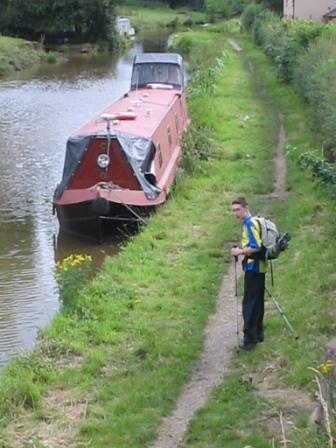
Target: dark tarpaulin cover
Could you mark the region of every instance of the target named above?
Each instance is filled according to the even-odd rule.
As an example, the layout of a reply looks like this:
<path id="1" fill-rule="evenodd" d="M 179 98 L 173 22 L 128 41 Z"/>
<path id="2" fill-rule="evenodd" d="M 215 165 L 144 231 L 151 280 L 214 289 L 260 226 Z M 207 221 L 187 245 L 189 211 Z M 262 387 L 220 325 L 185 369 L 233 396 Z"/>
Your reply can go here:
<path id="1" fill-rule="evenodd" d="M 155 153 L 155 149 L 153 143 L 149 139 L 135 135 L 119 132 L 113 132 L 111 139 L 117 139 L 124 154 L 129 164 L 133 170 L 145 194 L 148 199 L 155 199 L 157 195 L 161 192 L 161 189 L 147 180 L 146 174 L 150 172 Z M 57 185 L 54 195 L 55 200 L 60 198 L 64 191 L 67 189 L 81 162 L 85 152 L 94 138 L 108 138 L 106 133 L 99 134 L 70 137 L 67 142 L 64 166 L 61 183 Z"/>

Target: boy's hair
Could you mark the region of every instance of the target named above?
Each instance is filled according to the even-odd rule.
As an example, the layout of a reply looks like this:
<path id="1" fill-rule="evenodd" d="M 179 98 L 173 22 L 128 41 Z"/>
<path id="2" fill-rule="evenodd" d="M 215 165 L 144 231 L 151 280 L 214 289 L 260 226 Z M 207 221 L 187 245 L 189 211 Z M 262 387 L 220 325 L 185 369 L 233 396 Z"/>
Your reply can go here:
<path id="1" fill-rule="evenodd" d="M 244 198 L 246 197 L 238 197 L 232 201 L 232 205 L 237 204 L 238 204 L 245 208 L 248 206 L 248 203 L 246 199 Z"/>

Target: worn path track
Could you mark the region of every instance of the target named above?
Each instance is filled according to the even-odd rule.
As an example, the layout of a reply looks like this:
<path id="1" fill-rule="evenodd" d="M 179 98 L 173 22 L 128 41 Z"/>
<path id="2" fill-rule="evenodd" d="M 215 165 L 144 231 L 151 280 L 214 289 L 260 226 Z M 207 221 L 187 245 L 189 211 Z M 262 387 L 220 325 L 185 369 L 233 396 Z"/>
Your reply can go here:
<path id="1" fill-rule="evenodd" d="M 231 357 L 236 346 L 236 315 L 234 274 L 234 262 L 232 262 L 227 273 L 223 279 L 216 303 L 216 310 L 209 320 L 205 332 L 206 337 L 204 347 L 199 359 L 196 364 L 191 378 L 184 387 L 179 397 L 174 412 L 163 420 L 156 440 L 149 448 L 177 448 L 185 435 L 189 424 L 197 411 L 204 406 L 212 389 L 221 383 L 225 374 L 228 370 Z M 266 197 L 271 200 L 276 199 L 283 199 L 287 198 L 286 185 L 286 162 L 284 154 L 285 132 L 283 122 L 283 115 L 279 112 L 278 116 L 279 126 L 274 162 L 274 192 Z M 228 42 L 238 53 L 242 53 L 242 48 L 231 38 Z M 250 63 L 252 70 L 254 66 Z M 241 323 L 241 316 L 238 317 Z"/>
<path id="2" fill-rule="evenodd" d="M 191 378 L 185 386 L 177 402 L 176 408 L 171 415 L 165 418 L 159 431 L 158 438 L 151 447 L 154 448 L 170 448 L 177 447 L 179 443 L 183 438 L 189 423 L 198 409 L 200 409 L 206 402 L 209 394 L 212 389 L 221 383 L 224 375 L 228 368 L 231 355 L 236 343 L 236 329 L 234 273 L 234 264 L 232 263 L 227 274 L 224 276 L 216 304 L 216 311 L 210 318 L 205 330 L 206 338 L 203 350 L 197 363 L 196 364 Z"/>

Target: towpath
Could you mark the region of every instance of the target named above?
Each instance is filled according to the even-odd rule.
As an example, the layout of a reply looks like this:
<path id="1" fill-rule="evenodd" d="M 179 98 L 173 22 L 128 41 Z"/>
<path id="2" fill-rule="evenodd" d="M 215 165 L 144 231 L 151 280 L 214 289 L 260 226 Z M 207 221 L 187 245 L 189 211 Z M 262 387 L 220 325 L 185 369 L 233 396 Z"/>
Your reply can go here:
<path id="1" fill-rule="evenodd" d="M 195 365 L 193 373 L 190 379 L 185 385 L 177 401 L 176 407 L 171 414 L 164 419 L 159 430 L 157 438 L 150 448 L 177 448 L 187 432 L 188 426 L 198 410 L 204 406 L 212 390 L 223 381 L 224 375 L 229 370 L 230 362 L 235 350 L 237 342 L 236 333 L 236 304 L 234 278 L 234 262 L 230 262 L 228 273 L 224 276 L 216 302 L 216 310 L 209 320 L 205 330 L 205 341 L 203 350 Z M 278 118 L 278 133 L 274 161 L 274 191 L 265 198 L 271 201 L 287 198 L 286 185 L 286 162 L 284 154 L 285 132 L 283 122 L 283 116 L 279 111 Z M 243 51 L 236 41 L 229 39 L 229 43 L 237 53 L 243 55 Z M 248 70 L 253 71 L 253 64 L 248 60 Z M 239 322 L 242 322 L 241 315 L 239 309 Z"/>

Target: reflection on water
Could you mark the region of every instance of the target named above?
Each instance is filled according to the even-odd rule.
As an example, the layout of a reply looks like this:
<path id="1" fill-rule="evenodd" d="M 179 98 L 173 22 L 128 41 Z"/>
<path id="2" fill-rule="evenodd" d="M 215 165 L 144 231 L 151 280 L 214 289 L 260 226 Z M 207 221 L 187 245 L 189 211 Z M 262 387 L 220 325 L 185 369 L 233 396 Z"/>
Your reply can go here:
<path id="1" fill-rule="evenodd" d="M 33 346 L 39 328 L 47 324 L 59 308 L 58 293 L 54 277 L 54 262 L 72 253 L 86 253 L 93 256 L 95 267 L 99 266 L 107 254 L 114 255 L 118 248 L 112 243 L 101 246 L 86 244 L 67 237 L 57 237 L 58 225 L 52 213 L 52 197 L 55 186 L 60 180 L 63 167 L 65 143 L 68 137 L 76 129 L 129 89 L 132 60 L 135 54 L 143 51 L 143 43 L 136 43 L 131 49 L 119 58 L 108 55 L 91 56 L 85 55 L 75 55 L 59 65 L 45 65 L 0 83 L 0 249 L 0 366 L 4 365 L 12 355 Z M 146 51 L 162 51 L 164 41 L 151 37 L 145 40 Z"/>
<path id="2" fill-rule="evenodd" d="M 97 271 L 101 266 L 104 260 L 107 255 L 112 256 L 117 254 L 119 250 L 120 239 L 115 238 L 110 241 L 100 245 L 95 244 L 88 241 L 76 239 L 64 233 L 59 233 L 54 239 L 54 244 L 55 262 L 61 261 L 70 254 L 86 254 L 92 256 L 92 265 L 93 271 Z"/>

